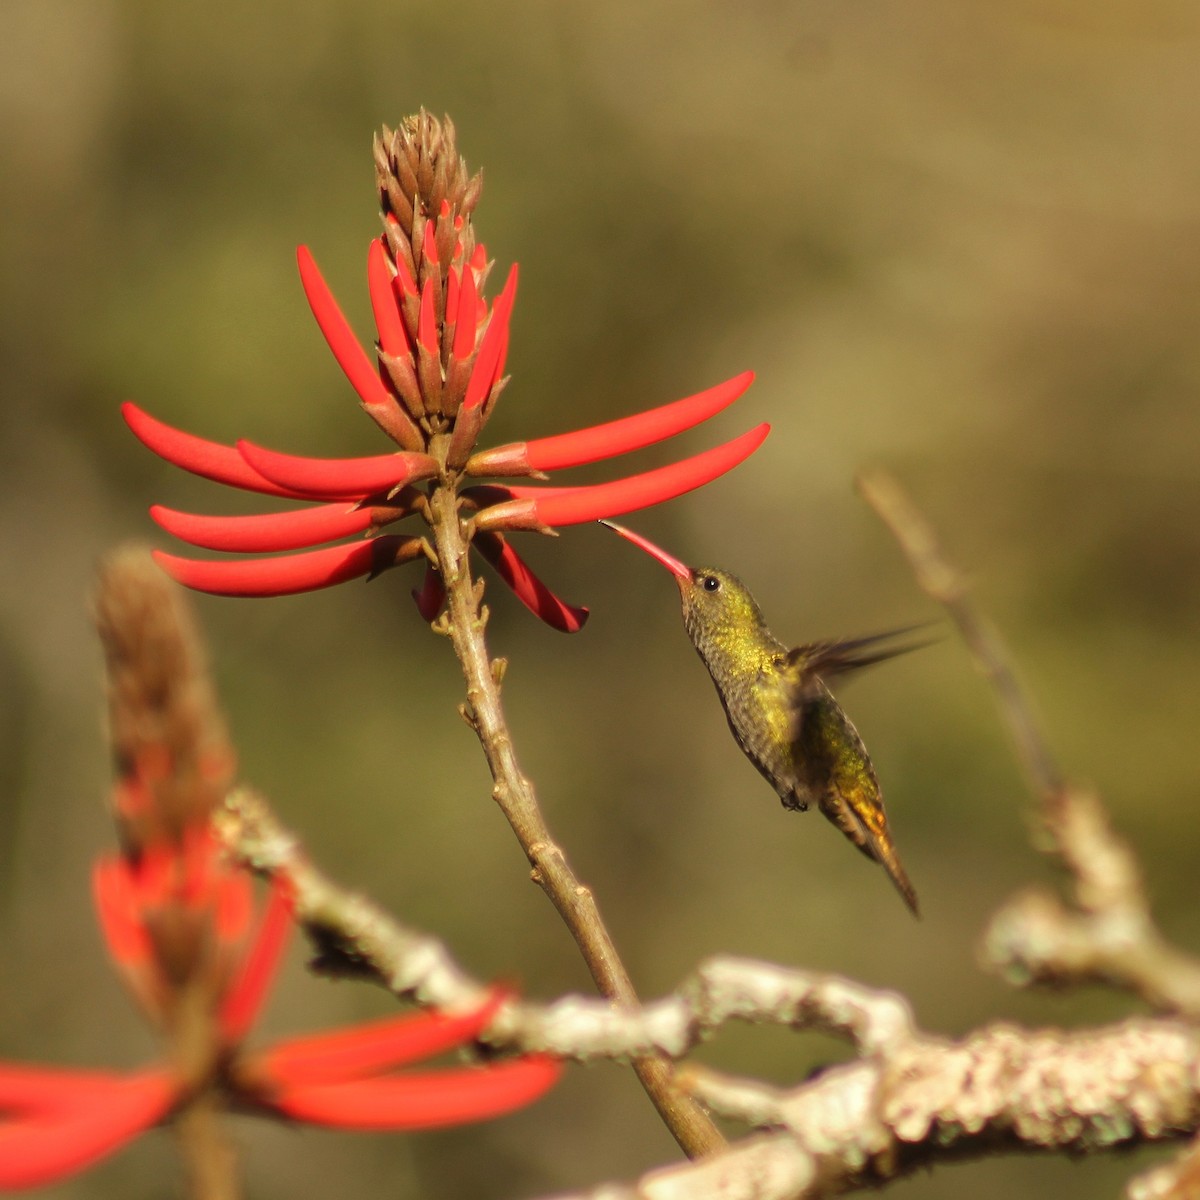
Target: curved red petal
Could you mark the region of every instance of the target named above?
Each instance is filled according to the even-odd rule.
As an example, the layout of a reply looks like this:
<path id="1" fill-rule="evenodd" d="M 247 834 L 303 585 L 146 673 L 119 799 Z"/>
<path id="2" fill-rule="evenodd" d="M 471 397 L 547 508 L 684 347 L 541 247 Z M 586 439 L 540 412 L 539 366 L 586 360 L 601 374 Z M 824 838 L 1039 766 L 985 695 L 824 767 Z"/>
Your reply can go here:
<path id="1" fill-rule="evenodd" d="M 390 395 L 345 318 L 315 263 L 307 247 L 302 245 L 297 248 L 297 259 L 303 288 L 311 309 L 320 329 L 336 360 L 359 397 L 368 405 L 387 405 Z"/>
<path id="2" fill-rule="evenodd" d="M 271 1107 L 292 1118 L 332 1127 L 365 1130 L 409 1130 L 450 1126 L 499 1116 L 531 1103 L 545 1093 L 561 1076 L 561 1062 L 539 1054 L 483 1067 L 283 1088 L 270 1101 Z"/>
<path id="3" fill-rule="evenodd" d="M 152 1070 L 121 1079 L 108 1087 L 93 1089 L 69 1110 L 53 1116 L 0 1123 L 0 1187 L 6 1190 L 42 1186 L 75 1174 L 112 1152 L 163 1117 L 175 1099 L 176 1089 L 165 1070 Z"/>
<path id="4" fill-rule="evenodd" d="M 125 1075 L 108 1071 L 80 1070 L 0 1062 L 0 1112 L 7 1114 L 31 1114 L 57 1112 L 79 1106 L 93 1092 L 104 1092 L 128 1079 Z"/>
<path id="5" fill-rule="evenodd" d="M 146 447 L 167 461 L 202 477 L 246 490 L 290 498 L 303 498 L 300 494 L 267 480 L 251 468 L 235 447 L 216 443 L 174 428 L 152 417 L 130 401 L 121 406 L 122 416 L 133 433 Z"/>
<path id="6" fill-rule="evenodd" d="M 412 590 L 412 595 L 420 614 L 424 620 L 431 622 L 439 615 L 446 598 L 446 589 L 440 572 L 431 564 L 427 565 L 421 588 Z"/>
<path id="7" fill-rule="evenodd" d="M 368 284 L 374 318 L 380 346 L 386 354 L 397 356 L 411 356 L 406 330 L 399 309 L 382 237 L 371 240 L 368 255 Z"/>
<path id="8" fill-rule="evenodd" d="M 349 1079 L 403 1065 L 439 1054 L 473 1039 L 486 1028 L 508 993 L 496 988 L 483 1004 L 469 1012 L 453 1015 L 438 1011 L 407 1014 L 337 1030 L 284 1040 L 254 1058 L 256 1064 L 279 1087 Z"/>
<path id="9" fill-rule="evenodd" d="M 598 426 L 526 442 L 526 457 L 530 466 L 537 470 L 547 471 L 590 463 L 645 447 L 678 434 L 710 418 L 730 405 L 744 393 L 754 380 L 754 372 L 747 371 L 725 382 L 689 397 L 657 408 Z"/>
<path id="10" fill-rule="evenodd" d="M 372 523 L 372 510 L 368 508 L 348 508 L 346 502 L 337 502 L 288 512 L 241 516 L 210 516 L 182 512 L 159 505 L 151 506 L 150 516 L 162 528 L 183 541 L 202 548 L 225 551 L 248 552 L 282 551 L 318 545 L 368 530 Z"/>
<path id="11" fill-rule="evenodd" d="M 478 529 L 504 528 L 509 524 L 556 526 L 576 524 L 619 515 L 669 500 L 709 483 L 739 464 L 760 446 L 770 430 L 769 424 L 763 423 L 737 438 L 684 460 L 642 474 L 597 485 L 574 488 L 543 488 L 520 486 L 504 488 L 514 498 L 483 510 L 474 517 Z"/>
<path id="12" fill-rule="evenodd" d="M 579 631 L 588 619 L 589 611 L 586 607 L 572 606 L 560 600 L 531 570 L 501 534 L 480 531 L 472 542 L 523 604 L 535 615 L 552 627 L 562 632 L 573 633 Z"/>
<path id="13" fill-rule="evenodd" d="M 242 439 L 237 444 L 238 452 L 255 471 L 274 482 L 309 497 L 336 500 L 362 499 L 376 492 L 384 492 L 408 482 L 432 477 L 439 472 L 437 460 L 425 454 L 406 452 L 346 459 L 327 459 L 291 455 L 267 449 Z"/>
<path id="14" fill-rule="evenodd" d="M 232 1046 L 242 1040 L 260 1010 L 275 975 L 293 925 L 291 892 L 278 876 L 273 876 L 268 900 L 254 942 L 243 960 L 237 977 L 226 994 L 219 1016 L 219 1024 L 223 1040 Z"/>
<path id="15" fill-rule="evenodd" d="M 481 341 L 462 406 L 469 409 L 482 405 L 491 391 L 498 374 L 498 367 L 506 346 L 508 326 L 515 297 L 518 277 L 518 267 L 515 263 L 510 270 L 503 289 L 492 307 L 491 317 Z"/>
<path id="16" fill-rule="evenodd" d="M 395 556 L 405 541 L 418 541 L 390 535 L 348 545 L 331 547 L 295 555 L 258 559 L 230 560 L 194 560 L 171 555 L 158 550 L 152 552 L 156 561 L 175 581 L 195 590 L 218 595 L 241 597 L 270 597 L 317 590 L 374 573 L 403 559 Z"/>

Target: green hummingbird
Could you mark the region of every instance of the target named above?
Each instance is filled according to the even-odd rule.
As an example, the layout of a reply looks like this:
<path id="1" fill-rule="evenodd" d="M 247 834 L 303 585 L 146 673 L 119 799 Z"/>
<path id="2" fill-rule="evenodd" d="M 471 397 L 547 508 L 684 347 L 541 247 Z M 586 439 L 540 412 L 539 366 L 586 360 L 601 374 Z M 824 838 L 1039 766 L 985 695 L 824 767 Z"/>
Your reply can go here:
<path id="1" fill-rule="evenodd" d="M 642 549 L 673 573 L 679 588 L 685 629 L 713 681 L 738 746 L 777 792 L 785 809 L 805 811 L 812 802 L 867 856 L 881 865 L 914 915 L 919 915 L 917 895 L 898 857 L 889 830 L 879 782 L 860 735 L 830 691 L 826 680 L 914 649 L 916 644 L 889 648 L 880 644 L 910 628 L 854 639 L 813 642 L 789 649 L 769 631 L 761 610 L 747 586 L 725 569 L 688 566 L 645 538 L 609 520 L 600 522 Z"/>

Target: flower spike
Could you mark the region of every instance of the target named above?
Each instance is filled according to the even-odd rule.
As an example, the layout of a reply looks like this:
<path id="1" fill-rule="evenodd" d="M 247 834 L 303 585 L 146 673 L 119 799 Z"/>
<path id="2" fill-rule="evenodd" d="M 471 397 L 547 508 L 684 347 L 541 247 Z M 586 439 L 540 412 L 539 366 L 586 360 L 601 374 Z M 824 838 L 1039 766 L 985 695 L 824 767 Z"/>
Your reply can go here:
<path id="1" fill-rule="evenodd" d="M 733 468 L 761 444 L 767 425 L 677 463 L 591 487 L 506 487 L 491 480 L 547 480 L 551 473 L 643 449 L 711 419 L 744 394 L 754 377 L 749 371 L 673 403 L 582 429 L 484 449 L 476 445 L 508 380 L 505 373 L 519 273 L 514 263 L 494 301 L 484 291 L 492 263 L 470 220 L 480 195 L 480 176 L 470 177 L 455 148 L 453 128 L 422 114 L 375 139 L 374 156 L 384 229 L 367 245 L 367 284 L 376 333 L 375 362 L 355 335 L 306 246 L 296 251 L 302 285 L 321 332 L 369 416 L 401 448 L 399 453 L 358 458 L 311 458 L 279 453 L 245 441 L 227 447 L 170 429 L 129 405 L 125 415 L 138 437 L 170 461 L 220 482 L 312 503 L 311 509 L 243 517 L 211 517 L 154 506 L 150 515 L 167 531 L 202 548 L 255 555 L 299 551 L 285 558 L 213 563 L 160 555 L 162 567 L 188 587 L 229 596 L 273 596 L 315 590 L 428 554 L 433 568 L 413 594 L 422 615 L 432 622 L 445 604 L 445 587 L 428 542 L 382 532 L 388 525 L 412 517 L 434 527 L 432 500 L 447 493 L 469 522 L 476 547 L 524 606 L 557 631 L 580 630 L 588 611 L 557 599 L 499 534 L 504 531 L 541 531 L 618 515 L 679 496 Z M 342 543 L 365 534 L 367 543 Z"/>

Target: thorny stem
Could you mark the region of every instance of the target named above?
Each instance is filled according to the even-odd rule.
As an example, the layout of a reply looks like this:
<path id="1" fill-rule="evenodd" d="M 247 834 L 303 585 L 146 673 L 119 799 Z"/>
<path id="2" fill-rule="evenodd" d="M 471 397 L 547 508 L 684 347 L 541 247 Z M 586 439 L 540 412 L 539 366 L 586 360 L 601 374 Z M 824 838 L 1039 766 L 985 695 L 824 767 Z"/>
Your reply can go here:
<path id="1" fill-rule="evenodd" d="M 536 800 L 532 784 L 521 772 L 501 704 L 499 684 L 483 637 L 486 617 L 468 567 L 468 548 L 452 488 L 436 488 L 431 499 L 432 524 L 448 605 L 446 630 L 465 674 L 467 700 L 464 713 L 478 736 L 494 781 L 493 794 L 532 865 L 532 876 L 557 909 L 579 947 L 597 987 L 603 995 L 626 1009 L 638 1005 L 636 992 L 597 907 L 592 891 L 576 878 L 560 846 L 553 839 Z M 725 1140 L 701 1108 L 674 1085 L 670 1061 L 660 1056 L 633 1059 L 633 1068 L 659 1114 L 685 1153 L 693 1159 L 724 1149 Z"/>

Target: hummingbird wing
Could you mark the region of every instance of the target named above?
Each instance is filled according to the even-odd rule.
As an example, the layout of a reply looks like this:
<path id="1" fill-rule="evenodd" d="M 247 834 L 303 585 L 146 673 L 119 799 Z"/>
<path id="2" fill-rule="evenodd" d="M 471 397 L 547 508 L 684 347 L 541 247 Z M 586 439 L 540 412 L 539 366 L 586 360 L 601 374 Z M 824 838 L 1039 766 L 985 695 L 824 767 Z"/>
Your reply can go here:
<path id="1" fill-rule="evenodd" d="M 846 674 L 932 644 L 937 639 L 929 638 L 896 646 L 881 646 L 884 642 L 928 627 L 928 623 L 922 623 L 851 639 L 834 639 L 803 644 L 788 651 L 785 657 L 787 665 L 794 671 L 802 693 L 812 696 L 817 694 L 814 678 L 827 679 Z M 870 647 L 880 647 L 872 651 Z"/>

